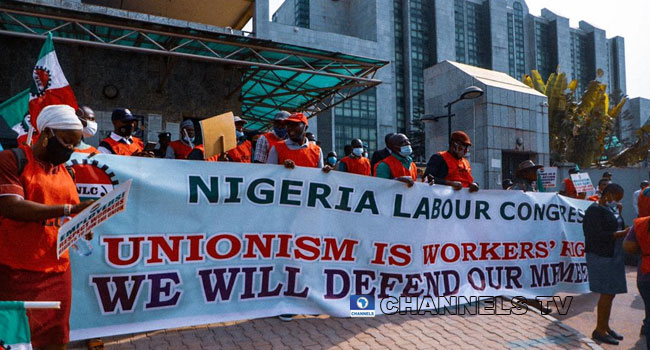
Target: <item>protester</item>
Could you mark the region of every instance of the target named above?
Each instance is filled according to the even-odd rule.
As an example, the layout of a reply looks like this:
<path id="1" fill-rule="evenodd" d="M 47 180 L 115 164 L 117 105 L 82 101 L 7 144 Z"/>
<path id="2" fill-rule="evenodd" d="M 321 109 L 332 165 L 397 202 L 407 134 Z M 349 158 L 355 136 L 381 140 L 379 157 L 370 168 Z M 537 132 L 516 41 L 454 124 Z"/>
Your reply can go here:
<path id="1" fill-rule="evenodd" d="M 453 187 L 455 191 L 464 188 L 469 188 L 470 192 L 478 191 L 479 187 L 474 181 L 471 172 L 471 167 L 469 162 L 465 157 L 472 144 L 468 135 L 462 131 L 456 131 L 451 134 L 448 150 L 437 153 L 431 156 L 424 174 L 425 177 L 430 176 L 434 179 L 436 184 L 440 184 Z"/>
<path id="2" fill-rule="evenodd" d="M 113 110 L 111 118 L 114 128 L 109 137 L 100 142 L 98 149 L 101 153 L 129 156 L 149 156 L 143 151 L 144 147 L 143 143 L 139 138 L 132 136 L 135 118 L 130 110 L 123 108 Z"/>
<path id="3" fill-rule="evenodd" d="M 635 213 L 636 216 L 639 217 L 639 199 L 642 192 L 643 191 L 649 186 L 650 186 L 650 182 L 646 180 L 643 180 L 640 185 L 640 189 L 634 192 L 633 195 L 633 205 Z"/>
<path id="4" fill-rule="evenodd" d="M 599 201 L 600 197 L 602 196 L 602 192 L 607 185 L 611 183 L 611 181 L 605 178 L 601 178 L 599 181 L 597 190 L 595 194 L 587 198 L 587 199 L 595 202 Z"/>
<path id="5" fill-rule="evenodd" d="M 619 184 L 611 183 L 604 189 L 598 202 L 593 204 L 586 210 L 583 222 L 583 228 L 585 236 L 585 248 L 589 287 L 592 292 L 601 294 L 597 305 L 597 321 L 596 328 L 592 334 L 592 338 L 606 343 L 615 345 L 624 338 L 609 327 L 609 321 L 613 299 L 615 295 L 627 292 L 623 252 L 623 240 L 630 228 L 625 229 L 625 225 L 622 217 L 617 210 L 617 205 L 624 196 L 624 190 Z"/>
<path id="6" fill-rule="evenodd" d="M 162 132 L 158 134 L 158 141 L 156 149 L 154 150 L 154 154 L 156 158 L 161 158 L 174 159 L 173 149 L 170 153 L 168 150 L 170 149 L 169 145 L 171 141 L 171 132 Z"/>
<path id="7" fill-rule="evenodd" d="M 339 163 L 339 171 L 352 173 L 362 175 L 370 176 L 371 174 L 370 160 L 363 156 L 364 152 L 363 142 L 359 139 L 354 139 L 351 143 L 352 151 L 350 155 L 343 158 Z"/>
<path id="8" fill-rule="evenodd" d="M 537 170 L 543 167 L 542 165 L 537 165 L 531 160 L 527 160 L 520 163 L 515 173 L 515 179 L 512 186 L 507 189 L 512 190 L 520 190 L 526 192 L 537 192 L 537 188 L 533 185 L 536 183 L 538 174 Z"/>
<path id="9" fill-rule="evenodd" d="M 49 105 L 40 112 L 37 124 L 40 136 L 31 147 L 20 145 L 18 149 L 2 151 L 0 155 L 0 300 L 39 301 L 61 301 L 61 308 L 49 310 L 30 310 L 28 314 L 32 345 L 36 348 L 65 349 L 69 339 L 69 322 L 71 299 L 71 274 L 68 251 L 57 259 L 57 233 L 61 223 L 60 217 L 78 213 L 90 205 L 92 201 L 80 203 L 75 184 L 64 164 L 70 157 L 76 145 L 81 141 L 83 126 L 72 107 L 65 105 Z"/>
<path id="10" fill-rule="evenodd" d="M 411 143 L 406 135 L 399 133 L 394 135 L 389 139 L 388 144 L 391 154 L 375 165 L 374 173 L 377 178 L 394 179 L 404 183 L 411 188 L 417 179 L 417 168 L 411 157 L 412 151 Z"/>
<path id="11" fill-rule="evenodd" d="M 306 135 L 307 139 L 311 142 L 317 145 L 318 145 L 318 141 L 316 139 L 315 135 L 312 133 L 311 132 L 307 132 Z"/>
<path id="12" fill-rule="evenodd" d="M 267 163 L 268 156 L 270 151 L 273 146 L 287 138 L 286 124 L 284 122 L 291 114 L 285 111 L 284 111 L 280 111 L 275 114 L 273 122 L 273 130 L 262 135 L 257 141 L 255 149 L 255 153 L 253 159 L 255 163 Z"/>
<path id="13" fill-rule="evenodd" d="M 646 338 L 646 347 L 650 349 L 650 328 L 648 325 L 650 314 L 650 217 L 646 217 L 635 218 L 633 227 L 626 236 L 623 243 L 623 247 L 625 251 L 631 254 L 640 254 L 641 256 L 637 271 L 637 287 L 644 303 L 645 313 L 645 317 L 642 325 L 640 334 Z"/>
<path id="14" fill-rule="evenodd" d="M 75 152 L 94 154 L 99 153 L 99 151 L 94 147 L 85 143 L 84 140 L 87 138 L 93 137 L 97 132 L 98 126 L 95 119 L 94 111 L 90 107 L 86 106 L 82 106 L 75 112 L 81 122 L 83 126 L 82 135 L 82 139 L 79 144 L 75 149 Z"/>
<path id="15" fill-rule="evenodd" d="M 395 134 L 393 133 L 388 133 L 385 137 L 385 143 L 386 147 L 384 149 L 376 151 L 373 154 L 370 161 L 371 163 L 371 169 L 373 173 L 371 173 L 375 176 L 374 171 L 376 164 L 390 155 L 391 155 L 391 151 L 389 146 L 389 142 L 390 138 Z"/>
<path id="16" fill-rule="evenodd" d="M 579 199 L 583 199 L 587 196 L 585 192 L 578 193 L 572 181 L 571 176 L 573 174 L 579 174 L 580 170 L 577 165 L 573 168 L 569 169 L 569 177 L 565 178 L 559 189 L 559 194 L 568 197 Z"/>
<path id="17" fill-rule="evenodd" d="M 329 152 L 325 161 L 326 164 L 332 167 L 335 167 L 338 161 L 338 157 L 336 152 L 332 151 L 330 152 Z"/>
<path id="18" fill-rule="evenodd" d="M 227 152 L 229 159 L 233 162 L 247 163 L 251 163 L 252 153 L 252 147 L 251 142 L 247 140 L 243 128 L 247 122 L 240 117 L 235 115 L 234 120 L 236 129 L 237 147 Z"/>
<path id="19" fill-rule="evenodd" d="M 504 190 L 508 190 L 512 185 L 513 187 L 513 183 L 511 179 L 504 179 L 502 183 L 502 189 Z"/>
<path id="20" fill-rule="evenodd" d="M 308 127 L 308 122 L 306 116 L 302 113 L 293 113 L 283 122 L 286 126 L 286 130 L 288 137 L 286 140 L 277 143 L 270 149 L 266 164 L 282 164 L 287 168 L 293 168 L 297 166 L 322 168 L 324 172 L 329 172 L 333 167 L 325 165 L 322 152 L 319 146 L 311 142 L 306 138 L 305 133 Z"/>
<path id="21" fill-rule="evenodd" d="M 174 141 L 169 144 L 165 158 L 186 159 L 194 147 L 195 139 L 195 130 L 194 123 L 191 119 L 187 119 L 180 123 L 180 131 L 179 140 Z"/>

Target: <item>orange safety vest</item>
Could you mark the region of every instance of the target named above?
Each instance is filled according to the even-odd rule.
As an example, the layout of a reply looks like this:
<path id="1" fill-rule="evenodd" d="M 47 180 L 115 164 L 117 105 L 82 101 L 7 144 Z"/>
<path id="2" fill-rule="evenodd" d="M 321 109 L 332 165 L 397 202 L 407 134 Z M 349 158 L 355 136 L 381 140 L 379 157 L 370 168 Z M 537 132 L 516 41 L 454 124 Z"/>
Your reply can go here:
<path id="1" fill-rule="evenodd" d="M 227 152 L 227 153 L 230 158 L 232 162 L 251 163 L 252 155 L 252 145 L 250 141 L 246 140 L 235 148 Z"/>
<path id="2" fill-rule="evenodd" d="M 81 153 L 89 154 L 94 153 L 100 153 L 94 146 L 88 145 L 89 147 L 82 149 L 75 148 L 74 151 L 74 152 Z"/>
<path id="3" fill-rule="evenodd" d="M 637 242 L 640 248 L 642 257 L 641 264 L 640 263 L 641 272 L 645 274 L 650 272 L 650 233 L 649 229 L 650 223 L 650 217 L 646 216 L 634 219 L 634 232 L 636 236 Z"/>
<path id="4" fill-rule="evenodd" d="M 274 132 L 268 132 L 262 135 L 265 137 L 268 142 L 268 150 L 270 151 L 271 148 L 277 144 L 283 141 L 285 141 L 284 140 L 277 137 Z"/>
<path id="5" fill-rule="evenodd" d="M 215 155 L 207 159 L 205 159 L 205 152 L 204 145 L 202 144 L 195 146 L 193 150 L 199 150 L 202 154 L 204 158 L 205 161 L 217 162 L 219 157 L 219 155 Z"/>
<path id="6" fill-rule="evenodd" d="M 177 140 L 172 142 L 168 145 L 174 150 L 175 159 L 187 159 L 187 158 L 189 154 L 193 149 L 193 148 L 179 140 Z"/>
<path id="7" fill-rule="evenodd" d="M 569 176 L 569 178 L 564 179 L 565 189 L 565 195 L 572 198 L 578 198 L 578 194 L 576 189 L 572 181 Z"/>
<path id="8" fill-rule="evenodd" d="M 371 172 L 370 161 L 368 158 L 362 157 L 357 158 L 353 158 L 349 156 L 346 156 L 340 161 L 345 164 L 347 169 L 347 172 L 361 175 L 370 176 Z"/>
<path id="9" fill-rule="evenodd" d="M 587 198 L 587 199 L 591 201 L 598 202 L 600 198 L 601 197 L 597 194 L 595 194 L 591 196 Z"/>
<path id="10" fill-rule="evenodd" d="M 377 172 L 377 168 L 379 164 L 384 163 L 388 165 L 390 169 L 390 171 L 392 178 L 395 178 L 403 176 L 411 176 L 414 181 L 417 181 L 417 168 L 414 162 L 411 162 L 409 169 L 406 169 L 402 163 L 394 155 L 390 155 L 375 165 L 374 171 L 375 177 Z"/>
<path id="11" fill-rule="evenodd" d="M 643 217 L 650 216 L 650 188 L 645 188 L 640 194 L 638 200 L 639 217 Z"/>
<path id="12" fill-rule="evenodd" d="M 289 159 L 293 161 L 296 166 L 311 167 L 318 167 L 321 153 L 320 147 L 310 142 L 307 143 L 309 147 L 293 150 L 288 148 L 285 141 L 275 144 L 276 151 L 278 155 L 278 164 L 284 164 L 284 161 Z"/>
<path id="13" fill-rule="evenodd" d="M 129 156 L 134 153 L 142 151 L 144 149 L 144 145 L 142 141 L 138 138 L 132 136 L 132 144 L 127 144 L 122 142 L 116 141 L 109 136 L 102 141 L 110 146 L 109 150 L 113 150 L 113 154 L 118 155 Z"/>
<path id="14" fill-rule="evenodd" d="M 469 187 L 474 181 L 471 172 L 471 167 L 469 162 L 466 158 L 456 159 L 449 151 L 445 151 L 437 153 L 445 160 L 448 168 L 448 173 L 444 180 L 449 181 L 456 181 L 461 183 L 463 187 Z"/>
<path id="15" fill-rule="evenodd" d="M 67 251 L 57 260 L 57 235 L 61 222 L 60 218 L 54 218 L 39 222 L 22 222 L 0 217 L 0 264 L 16 269 L 45 272 L 65 272 L 69 267 L 69 256 Z M 19 146 L 24 150 L 27 162 L 19 179 L 24 191 L 24 199 L 46 205 L 79 204 L 79 199 L 74 181 L 63 164 L 55 167 L 49 172 L 44 169 L 40 162 L 35 160 L 31 147 Z"/>

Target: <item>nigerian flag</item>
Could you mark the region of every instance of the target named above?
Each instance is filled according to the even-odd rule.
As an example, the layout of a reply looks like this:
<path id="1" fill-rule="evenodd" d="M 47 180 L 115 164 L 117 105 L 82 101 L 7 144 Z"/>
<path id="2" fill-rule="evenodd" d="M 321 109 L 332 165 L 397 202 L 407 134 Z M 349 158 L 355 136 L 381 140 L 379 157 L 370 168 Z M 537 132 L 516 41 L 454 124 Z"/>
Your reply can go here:
<path id="1" fill-rule="evenodd" d="M 61 104 L 66 104 L 77 110 L 77 103 L 73 92 L 67 81 L 59 63 L 54 47 L 51 33 L 48 33 L 47 38 L 39 54 L 38 60 L 34 68 L 32 75 L 33 80 L 30 88 L 29 113 L 31 117 L 30 123 L 36 129 L 36 121 L 41 110 L 48 105 Z"/>
<path id="2" fill-rule="evenodd" d="M 28 112 L 28 105 L 30 96 L 28 88 L 0 104 L 0 119 L 4 120 L 8 126 L 20 135 L 24 134 L 28 131 L 26 123 L 24 121 L 25 117 Z"/>
<path id="3" fill-rule="evenodd" d="M 0 349 L 10 347 L 11 350 L 32 350 L 30 334 L 30 330 L 24 304 L 22 301 L 0 301 Z"/>

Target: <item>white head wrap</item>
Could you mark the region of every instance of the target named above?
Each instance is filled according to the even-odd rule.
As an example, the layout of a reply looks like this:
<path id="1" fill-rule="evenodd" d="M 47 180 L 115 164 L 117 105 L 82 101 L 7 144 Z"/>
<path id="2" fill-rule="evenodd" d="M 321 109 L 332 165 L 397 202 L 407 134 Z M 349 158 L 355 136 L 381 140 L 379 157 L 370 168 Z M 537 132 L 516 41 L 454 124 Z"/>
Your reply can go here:
<path id="1" fill-rule="evenodd" d="M 41 110 L 36 122 L 38 131 L 41 132 L 46 128 L 62 130 L 82 130 L 83 126 L 76 114 L 74 109 L 67 105 L 49 105 Z"/>

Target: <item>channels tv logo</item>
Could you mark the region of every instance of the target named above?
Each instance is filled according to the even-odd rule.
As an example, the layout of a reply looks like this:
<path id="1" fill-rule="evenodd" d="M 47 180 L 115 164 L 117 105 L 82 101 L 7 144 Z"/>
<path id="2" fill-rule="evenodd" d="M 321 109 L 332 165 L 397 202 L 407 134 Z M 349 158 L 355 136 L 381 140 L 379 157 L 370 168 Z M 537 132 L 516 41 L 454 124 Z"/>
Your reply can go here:
<path id="1" fill-rule="evenodd" d="M 352 295 L 350 298 L 350 317 L 375 317 L 375 300 L 373 295 Z"/>

